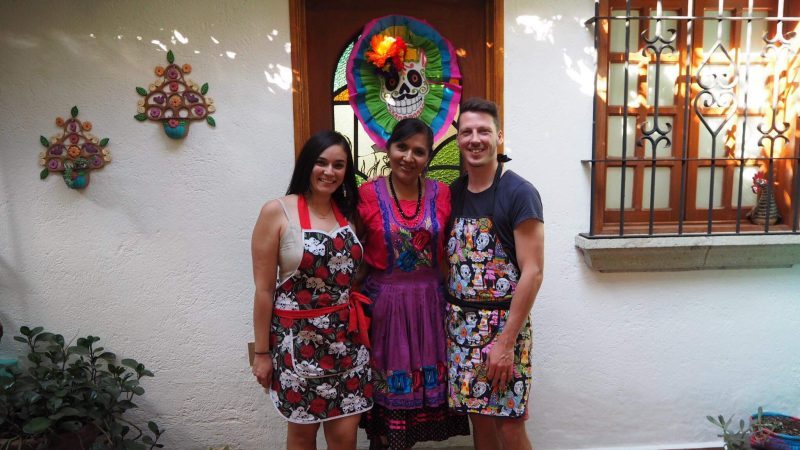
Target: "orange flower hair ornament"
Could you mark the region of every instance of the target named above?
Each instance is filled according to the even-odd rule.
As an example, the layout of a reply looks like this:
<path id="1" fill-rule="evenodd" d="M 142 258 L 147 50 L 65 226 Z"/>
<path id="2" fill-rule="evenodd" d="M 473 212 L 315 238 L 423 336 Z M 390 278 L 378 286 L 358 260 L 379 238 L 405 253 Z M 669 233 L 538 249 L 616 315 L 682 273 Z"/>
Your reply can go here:
<path id="1" fill-rule="evenodd" d="M 371 38 L 370 45 L 372 50 L 368 50 L 365 54 L 367 60 L 378 68 L 385 72 L 398 71 L 402 71 L 404 67 L 404 61 L 407 45 L 401 37 L 397 37 L 386 35 L 376 35 Z"/>

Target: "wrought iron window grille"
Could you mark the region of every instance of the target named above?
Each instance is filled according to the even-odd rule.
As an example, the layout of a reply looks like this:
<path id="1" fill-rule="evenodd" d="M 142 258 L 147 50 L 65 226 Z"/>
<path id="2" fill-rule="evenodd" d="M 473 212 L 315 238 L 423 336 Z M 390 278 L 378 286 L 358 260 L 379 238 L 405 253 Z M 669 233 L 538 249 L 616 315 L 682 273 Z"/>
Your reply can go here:
<path id="1" fill-rule="evenodd" d="M 590 165 L 591 181 L 590 229 L 584 237 L 605 237 L 768 234 L 798 234 L 800 186 L 800 139 L 797 135 L 800 121 L 800 39 L 792 29 L 800 23 L 800 17 L 785 16 L 784 0 L 775 0 L 775 6 L 764 15 L 756 15 L 753 1 L 688 0 L 678 9 L 670 2 L 674 15 L 664 15 L 662 1 L 602 0 L 605 12 L 616 10 L 622 14 L 601 15 L 601 0 L 595 0 L 595 15 L 584 23 L 593 27 L 595 52 L 598 56 L 595 83 L 592 148 L 592 157 L 581 162 Z M 612 24 L 624 24 L 624 48 L 615 53 L 624 55 L 621 92 L 621 113 L 610 114 Z M 669 167 L 669 179 L 679 182 L 678 198 L 668 200 L 670 213 L 657 218 L 656 183 L 657 168 Z M 674 99 L 669 108 L 662 106 L 661 65 L 670 54 L 670 63 L 680 68 L 673 84 Z M 645 173 L 649 168 L 649 199 L 642 190 L 637 205 L 627 206 L 627 174 L 630 167 L 639 168 L 638 185 L 646 186 Z M 760 187 L 755 206 L 743 205 L 744 173 L 754 168 L 764 175 L 764 180 L 754 178 Z M 621 144 L 617 155 L 611 157 L 602 125 L 607 123 L 610 117 L 621 118 Z M 619 169 L 619 194 L 617 208 L 607 207 L 609 168 Z M 715 176 L 724 177 L 730 202 L 726 215 L 717 207 Z M 707 23 L 716 24 L 716 36 L 709 50 L 693 42 L 698 26 L 705 37 Z M 641 62 L 637 80 L 638 100 L 631 106 L 629 79 L 634 55 Z M 751 71 L 755 66 L 768 68 L 772 74 L 765 86 L 752 86 Z M 752 47 L 753 23 L 766 23 L 757 56 Z M 749 133 L 754 121 L 759 155 L 746 154 Z M 740 36 L 746 36 L 744 49 L 722 31 L 736 26 Z M 702 157 L 698 135 L 707 133 L 711 144 Z M 767 91 L 767 102 L 754 102 L 752 92 L 755 88 Z M 633 21 L 651 25 L 636 36 L 630 28 Z M 708 167 L 707 189 L 700 187 L 700 167 Z M 707 208 L 701 208 L 693 198 L 707 190 Z M 629 148 L 630 121 L 636 121 L 634 148 Z M 734 134 L 734 150 L 717 148 L 731 138 Z M 705 15 L 681 15 L 680 11 L 695 12 L 704 8 Z M 642 95 L 642 72 L 646 72 L 645 82 L 648 94 Z M 773 200 L 777 191 L 781 194 L 780 208 Z M 756 226 L 746 216 L 758 213 Z M 673 131 L 680 133 L 680 142 L 673 142 Z M 641 66 L 653 66 L 652 77 Z M 659 151 L 669 151 L 669 157 L 659 157 Z M 732 7 L 738 8 L 739 16 L 730 13 Z M 655 14 L 640 14 L 653 8 Z M 779 213 L 782 222 L 774 224 Z M 735 135 L 741 121 L 740 135 Z M 764 210 L 761 199 L 768 203 Z"/>

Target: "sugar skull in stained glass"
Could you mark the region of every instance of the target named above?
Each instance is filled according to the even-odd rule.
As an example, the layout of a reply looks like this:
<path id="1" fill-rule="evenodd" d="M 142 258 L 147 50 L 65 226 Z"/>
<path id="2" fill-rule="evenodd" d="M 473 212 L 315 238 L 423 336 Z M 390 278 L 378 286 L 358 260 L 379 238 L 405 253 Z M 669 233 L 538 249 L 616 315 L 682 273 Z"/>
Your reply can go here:
<path id="1" fill-rule="evenodd" d="M 459 175 L 460 154 L 455 139 L 454 117 L 460 98 L 460 72 L 453 46 L 426 23 L 406 16 L 386 16 L 367 23 L 362 33 L 344 47 L 333 75 L 332 90 L 334 129 L 351 139 L 358 184 L 372 177 L 389 174 L 388 160 L 384 149 L 386 141 L 397 122 L 405 118 L 419 118 L 431 126 L 435 136 L 433 154 L 426 173 L 428 177 L 449 183 Z M 402 37 L 402 53 L 392 54 L 392 47 L 382 48 L 381 44 L 398 42 Z M 376 64 L 380 57 L 384 57 L 382 63 Z"/>
<path id="2" fill-rule="evenodd" d="M 395 119 L 400 120 L 407 118 L 415 118 L 421 116 L 425 103 L 425 96 L 430 90 L 425 74 L 425 69 L 427 61 L 424 49 L 410 48 L 406 49 L 402 72 L 394 70 L 384 74 L 381 86 L 380 98 L 386 103 L 388 110 Z"/>

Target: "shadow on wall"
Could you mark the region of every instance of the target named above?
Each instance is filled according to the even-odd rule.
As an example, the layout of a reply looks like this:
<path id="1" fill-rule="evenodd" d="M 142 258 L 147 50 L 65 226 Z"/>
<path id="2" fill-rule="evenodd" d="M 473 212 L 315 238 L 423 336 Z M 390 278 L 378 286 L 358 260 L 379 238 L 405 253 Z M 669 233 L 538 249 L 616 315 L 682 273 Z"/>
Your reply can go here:
<path id="1" fill-rule="evenodd" d="M 14 266 L 13 261 L 21 259 L 23 239 L 20 233 L 18 224 L 12 211 L 13 202 L 8 197 L 0 201 L 0 211 L 5 210 L 6 221 L 5 226 L 0 227 L 4 232 L 5 247 L 0 247 L 0 307 L 0 321 L 5 324 L 4 328 L 7 335 L 13 335 L 20 325 L 12 322 L 9 317 L 8 307 L 14 305 L 21 310 L 26 309 L 29 302 L 30 287 Z M 8 177 L 9 165 L 3 164 L 0 168 L 0 191 L 7 195 L 12 192 Z"/>
<path id="2" fill-rule="evenodd" d="M 532 15 L 521 15 L 516 17 L 514 24 L 509 25 L 511 32 L 520 35 L 530 35 L 537 43 L 549 44 L 555 48 L 557 44 L 562 46 L 563 62 L 563 69 L 567 78 L 576 84 L 580 93 L 590 97 L 594 95 L 594 82 L 596 59 L 596 50 L 591 46 L 584 47 L 581 55 L 570 55 L 562 43 L 556 43 L 556 32 L 560 29 L 577 27 L 588 35 L 591 41 L 593 35 L 592 30 L 584 25 L 585 18 L 573 17 L 571 22 L 565 22 L 563 15 L 559 14 L 548 18 Z M 567 30 L 570 35 L 580 34 L 580 31 Z"/>

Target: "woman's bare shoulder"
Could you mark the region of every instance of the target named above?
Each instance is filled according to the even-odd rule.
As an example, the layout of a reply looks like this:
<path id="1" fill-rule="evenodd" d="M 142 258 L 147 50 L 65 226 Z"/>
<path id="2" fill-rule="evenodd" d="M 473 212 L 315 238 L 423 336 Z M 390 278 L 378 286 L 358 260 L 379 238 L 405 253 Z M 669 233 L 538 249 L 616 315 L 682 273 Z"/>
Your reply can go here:
<path id="1" fill-rule="evenodd" d="M 281 230 L 289 223 L 285 214 L 290 214 L 297 209 L 297 195 L 288 195 L 267 201 L 261 208 L 258 220 L 257 227 L 267 230 L 272 230 L 276 229 Z M 286 209 L 286 213 L 284 211 L 284 206 Z"/>
<path id="2" fill-rule="evenodd" d="M 297 195 L 292 194 L 273 199 L 266 202 L 261 209 L 261 215 L 274 216 L 277 214 L 283 215 L 283 207 L 285 206 L 288 212 L 297 208 Z"/>

